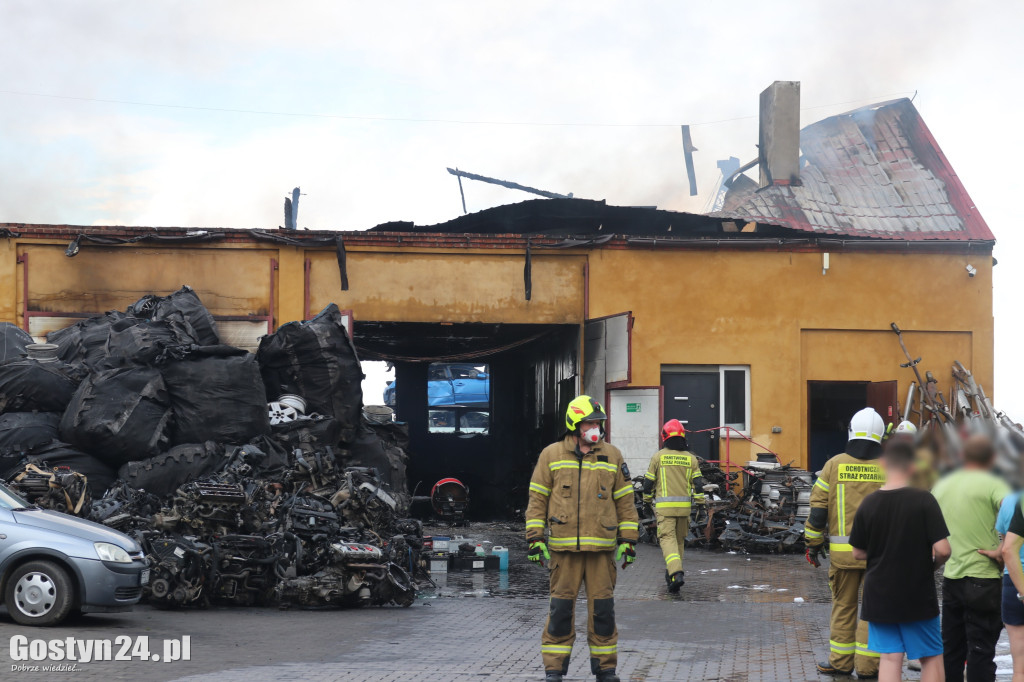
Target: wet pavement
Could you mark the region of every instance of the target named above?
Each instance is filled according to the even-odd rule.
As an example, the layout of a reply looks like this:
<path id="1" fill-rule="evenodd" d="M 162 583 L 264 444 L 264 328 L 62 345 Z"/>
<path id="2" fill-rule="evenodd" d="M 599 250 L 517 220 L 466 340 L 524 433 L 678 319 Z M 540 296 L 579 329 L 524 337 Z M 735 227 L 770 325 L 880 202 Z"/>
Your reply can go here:
<path id="1" fill-rule="evenodd" d="M 461 533 L 510 546 L 510 572 L 449 572 L 407 609 L 395 607 L 342 611 L 279 610 L 272 608 L 216 608 L 204 611 L 160 611 L 143 606 L 128 614 L 80 617 L 52 630 L 27 630 L 0 615 L 0 642 L 19 634 L 43 638 L 107 638 L 148 635 L 155 651 L 164 639 L 191 635 L 191 660 L 170 663 L 133 661 L 78 664 L 72 680 L 167 680 L 260 682 L 264 680 L 443 682 L 544 679 L 539 655 L 540 633 L 547 610 L 547 571 L 527 563 L 521 531 L 513 526 L 476 525 Z M 747 555 L 695 550 L 685 552 L 687 583 L 679 597 L 667 594 L 660 550 L 641 544 L 636 565 L 619 573 L 616 608 L 620 639 L 619 673 L 625 681 L 715 680 L 826 680 L 814 673 L 814 661 L 826 657 L 829 598 L 825 568 L 811 569 L 800 555 Z M 585 634 L 579 634 L 567 680 L 592 680 L 587 659 Z M 37 680 L 54 673 L 13 671 L 9 647 L 0 647 L 0 679 Z M 582 602 L 577 612 L 577 632 L 587 617 Z"/>

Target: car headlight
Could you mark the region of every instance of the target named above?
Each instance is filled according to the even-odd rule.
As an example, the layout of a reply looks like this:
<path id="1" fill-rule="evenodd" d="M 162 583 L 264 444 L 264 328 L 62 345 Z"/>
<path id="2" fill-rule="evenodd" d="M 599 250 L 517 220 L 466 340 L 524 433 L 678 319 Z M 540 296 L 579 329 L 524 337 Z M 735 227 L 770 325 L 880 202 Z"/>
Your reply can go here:
<path id="1" fill-rule="evenodd" d="M 114 544 L 102 542 L 95 542 L 94 546 L 100 560 L 121 563 L 131 563 L 132 559 L 124 549 Z"/>

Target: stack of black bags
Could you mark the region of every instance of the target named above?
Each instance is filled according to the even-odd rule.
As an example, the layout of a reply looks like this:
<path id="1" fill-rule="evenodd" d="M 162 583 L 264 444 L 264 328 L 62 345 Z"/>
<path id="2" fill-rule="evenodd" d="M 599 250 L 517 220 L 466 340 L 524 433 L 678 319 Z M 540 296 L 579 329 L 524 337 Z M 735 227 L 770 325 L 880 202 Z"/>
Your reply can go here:
<path id="1" fill-rule="evenodd" d="M 262 339 L 257 354 L 222 344 L 214 318 L 188 286 L 166 297 L 147 295 L 123 311 L 112 311 L 49 334 L 46 341 L 56 347 L 31 347 L 34 339 L 14 325 L 0 324 L 0 476 L 10 481 L 30 464 L 55 470 L 63 467 L 85 475 L 92 498 L 99 498 L 119 478 L 131 486 L 163 497 L 184 483 L 221 470 L 237 447 L 251 443 L 265 453 L 264 469 L 283 468 L 296 448 L 310 450 L 329 446 L 341 455 L 345 466 L 374 466 L 395 492 L 405 493 L 405 455 L 400 426 L 383 428 L 362 418 L 361 367 L 337 306 L 332 304 L 310 321 L 289 323 Z M 267 402 L 287 393 L 305 400 L 306 414 L 299 420 L 271 427 Z"/>

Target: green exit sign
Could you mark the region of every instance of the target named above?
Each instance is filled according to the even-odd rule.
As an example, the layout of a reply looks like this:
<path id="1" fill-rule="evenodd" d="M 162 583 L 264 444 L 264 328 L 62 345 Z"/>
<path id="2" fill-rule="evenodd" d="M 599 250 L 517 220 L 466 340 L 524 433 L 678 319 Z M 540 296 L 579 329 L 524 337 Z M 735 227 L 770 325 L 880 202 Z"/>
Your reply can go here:
<path id="1" fill-rule="evenodd" d="M 641 412 L 642 404 L 638 402 L 632 403 L 626 403 L 626 407 L 627 413 L 637 413 Z"/>

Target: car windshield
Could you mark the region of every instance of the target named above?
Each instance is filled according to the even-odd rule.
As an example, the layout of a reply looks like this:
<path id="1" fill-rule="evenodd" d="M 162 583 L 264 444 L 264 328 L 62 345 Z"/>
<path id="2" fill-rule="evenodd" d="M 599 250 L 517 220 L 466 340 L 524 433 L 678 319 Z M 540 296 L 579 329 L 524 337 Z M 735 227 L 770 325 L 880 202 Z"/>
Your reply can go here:
<path id="1" fill-rule="evenodd" d="M 8 488 L 2 484 L 0 484 L 0 508 L 9 509 L 23 508 L 33 506 L 26 501 L 15 494 Z"/>

